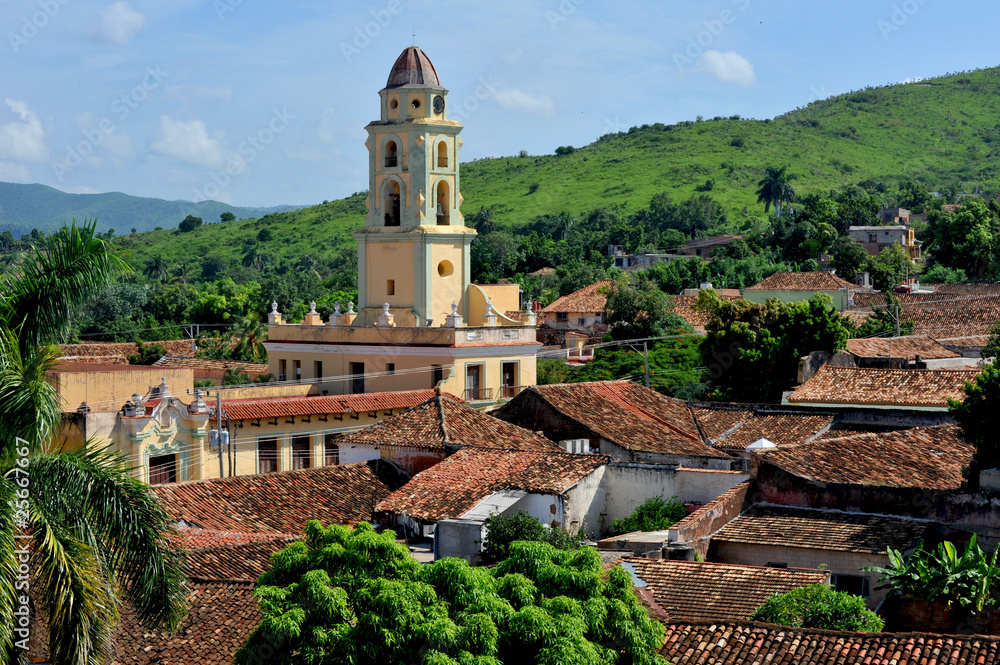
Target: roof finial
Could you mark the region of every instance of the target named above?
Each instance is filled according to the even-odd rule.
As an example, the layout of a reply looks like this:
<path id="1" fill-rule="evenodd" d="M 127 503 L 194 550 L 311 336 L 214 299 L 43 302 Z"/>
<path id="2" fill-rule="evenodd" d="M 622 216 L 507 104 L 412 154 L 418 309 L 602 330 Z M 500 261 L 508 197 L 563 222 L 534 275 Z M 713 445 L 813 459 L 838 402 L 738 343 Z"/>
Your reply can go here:
<path id="1" fill-rule="evenodd" d="M 413 40 L 413 46 L 415 46 L 416 37 L 417 35 L 414 27 L 414 30 L 412 34 Z"/>

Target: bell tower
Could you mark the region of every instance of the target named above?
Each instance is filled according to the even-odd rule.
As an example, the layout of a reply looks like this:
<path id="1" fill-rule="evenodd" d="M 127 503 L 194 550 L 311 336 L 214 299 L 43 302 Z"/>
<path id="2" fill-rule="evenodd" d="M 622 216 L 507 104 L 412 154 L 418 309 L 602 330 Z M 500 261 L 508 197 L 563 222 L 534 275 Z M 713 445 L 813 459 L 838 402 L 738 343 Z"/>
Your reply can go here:
<path id="1" fill-rule="evenodd" d="M 386 85 L 380 92 L 380 120 L 368 124 L 369 178 L 368 213 L 363 228 L 354 233 L 359 253 L 359 297 L 361 309 L 357 325 L 373 325 L 387 302 L 397 326 L 443 325 L 455 302 L 467 317 L 467 294 L 470 281 L 470 246 L 476 231 L 465 227 L 461 206 L 459 160 L 461 123 L 447 119 L 447 90 L 442 87 L 433 64 L 422 50 L 414 46 L 404 50 L 393 66 Z"/>

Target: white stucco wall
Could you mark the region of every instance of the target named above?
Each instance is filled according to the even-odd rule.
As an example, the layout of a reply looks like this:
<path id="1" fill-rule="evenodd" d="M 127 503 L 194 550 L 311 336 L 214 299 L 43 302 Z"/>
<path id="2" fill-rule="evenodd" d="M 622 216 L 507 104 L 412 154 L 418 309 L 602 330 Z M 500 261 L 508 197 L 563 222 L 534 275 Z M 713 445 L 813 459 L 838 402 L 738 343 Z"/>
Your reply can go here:
<path id="1" fill-rule="evenodd" d="M 537 518 L 542 524 L 550 526 L 554 523 L 562 527 L 564 517 L 563 498 L 555 495 L 545 495 L 529 493 L 502 513 L 506 515 L 512 515 L 522 510 Z"/>
<path id="2" fill-rule="evenodd" d="M 707 503 L 750 477 L 748 473 L 681 468 L 660 465 L 611 463 L 582 481 L 567 493 L 566 528 L 584 528 L 587 533 L 603 536 L 614 521 L 627 516 L 648 499 L 659 496 L 669 499 L 675 495 L 683 502 Z"/>
<path id="3" fill-rule="evenodd" d="M 349 464 L 380 459 L 380 451 L 376 448 L 351 445 L 340 446 L 339 454 L 340 456 L 339 464 Z"/>

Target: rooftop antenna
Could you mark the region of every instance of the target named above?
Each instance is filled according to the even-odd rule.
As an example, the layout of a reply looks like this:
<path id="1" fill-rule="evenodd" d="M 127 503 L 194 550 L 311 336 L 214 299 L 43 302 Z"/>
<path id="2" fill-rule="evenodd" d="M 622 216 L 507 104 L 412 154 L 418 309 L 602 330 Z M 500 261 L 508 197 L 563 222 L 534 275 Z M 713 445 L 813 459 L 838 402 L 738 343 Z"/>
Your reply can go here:
<path id="1" fill-rule="evenodd" d="M 416 35 L 415 28 L 413 33 L 412 34 L 413 40 L 413 44 L 415 47 Z"/>

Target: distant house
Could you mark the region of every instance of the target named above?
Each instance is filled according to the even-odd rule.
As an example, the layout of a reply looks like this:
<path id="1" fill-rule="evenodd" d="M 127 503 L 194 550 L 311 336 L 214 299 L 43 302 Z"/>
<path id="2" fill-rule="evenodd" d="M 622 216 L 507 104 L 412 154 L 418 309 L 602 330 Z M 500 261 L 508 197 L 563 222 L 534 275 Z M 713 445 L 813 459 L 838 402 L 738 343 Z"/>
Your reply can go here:
<path id="1" fill-rule="evenodd" d="M 911 370 L 840 367 L 824 365 L 811 378 L 788 395 L 784 401 L 791 405 L 816 408 L 834 408 L 855 407 L 869 410 L 886 409 L 948 413 L 948 399 L 964 400 L 963 387 L 967 381 L 974 381 L 979 370 Z"/>
<path id="2" fill-rule="evenodd" d="M 920 242 L 915 239 L 915 232 L 913 228 L 905 225 L 877 226 L 850 226 L 848 236 L 863 246 L 869 255 L 879 255 L 884 248 L 898 244 L 906 250 L 912 261 L 920 258 Z"/>
<path id="3" fill-rule="evenodd" d="M 451 454 L 468 447 L 539 452 L 557 452 L 562 450 L 557 443 L 533 431 L 521 428 L 465 405 L 444 393 L 373 425 L 338 437 L 335 442 L 341 460 L 353 462 L 378 459 L 390 462 L 409 474 L 414 475 L 443 461 Z"/>
<path id="4" fill-rule="evenodd" d="M 929 336 L 923 335 L 886 338 L 861 338 L 848 340 L 847 351 L 853 356 L 857 366 L 862 367 L 936 369 L 969 367 L 978 362 L 978 359 L 966 358 L 959 352 L 947 347 Z"/>
<path id="5" fill-rule="evenodd" d="M 745 238 L 745 235 L 721 235 L 693 240 L 688 242 L 676 251 L 683 256 L 693 256 L 707 258 L 717 249 L 726 246 L 736 240 Z"/>
<path id="6" fill-rule="evenodd" d="M 766 278 L 757 284 L 746 289 L 743 296 L 746 300 L 763 305 L 768 299 L 775 298 L 784 302 L 796 302 L 809 299 L 818 293 L 829 296 L 838 311 L 846 310 L 850 304 L 850 293 L 857 289 L 855 285 L 827 272 L 778 272 Z"/>
<path id="7" fill-rule="evenodd" d="M 910 211 L 907 209 L 896 207 L 881 209 L 878 215 L 881 225 L 893 225 L 895 224 L 908 225 L 910 220 Z"/>
<path id="8" fill-rule="evenodd" d="M 846 591 L 865 598 L 870 607 L 876 607 L 887 591 L 875 591 L 877 579 L 860 570 L 866 566 L 888 566 L 887 547 L 907 551 L 932 532 L 933 525 L 924 520 L 784 506 L 755 505 L 713 535 L 709 552 L 709 560 L 725 563 L 783 568 L 818 568 L 822 565 L 832 573 L 831 585 L 838 591 Z"/>
<path id="9" fill-rule="evenodd" d="M 612 280 L 603 280 L 567 295 L 559 298 L 546 307 L 542 309 L 541 318 L 546 326 L 556 329 L 579 330 L 591 329 L 605 323 L 604 313 L 607 300 L 606 294 L 601 291 L 611 285 Z"/>
<path id="10" fill-rule="evenodd" d="M 683 561 L 628 557 L 619 564 L 631 573 L 636 581 L 637 591 L 648 589 L 656 603 L 673 621 L 697 622 L 702 621 L 744 621 L 749 619 L 756 609 L 774 594 L 786 593 L 798 588 L 815 584 L 829 585 L 830 572 L 822 570 L 735 565 L 700 561 Z"/>
<path id="11" fill-rule="evenodd" d="M 511 514 L 523 509 L 548 526 L 595 534 L 604 534 L 613 521 L 627 516 L 648 498 L 678 496 L 682 501 L 699 502 L 709 501 L 750 478 L 747 472 L 688 469 L 660 465 L 617 463 L 606 455 L 506 450 L 469 447 L 453 454 L 444 461 L 417 474 L 405 485 L 379 503 L 376 509 L 389 521 L 424 536 L 433 536 L 435 557 L 458 556 L 474 561 L 480 550 L 484 523 L 490 515 Z"/>
<path id="12" fill-rule="evenodd" d="M 691 468 L 730 469 L 737 460 L 713 448 L 703 440 L 694 417 L 686 402 L 668 397 L 628 381 L 611 381 L 535 386 L 527 389 L 495 413 L 497 417 L 529 429 L 544 432 L 547 437 L 556 441 L 585 440 L 585 449 L 606 454 L 619 461 L 678 465 Z"/>

